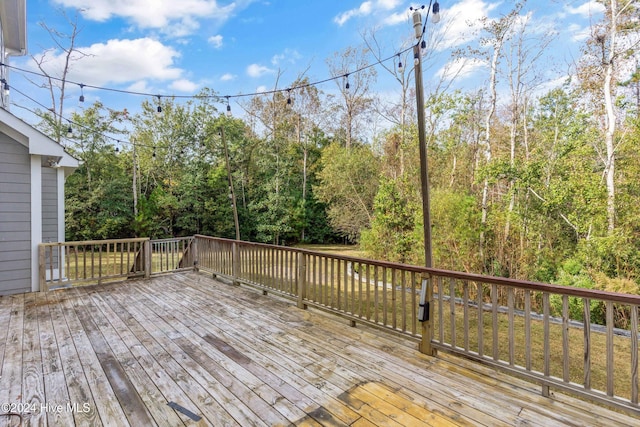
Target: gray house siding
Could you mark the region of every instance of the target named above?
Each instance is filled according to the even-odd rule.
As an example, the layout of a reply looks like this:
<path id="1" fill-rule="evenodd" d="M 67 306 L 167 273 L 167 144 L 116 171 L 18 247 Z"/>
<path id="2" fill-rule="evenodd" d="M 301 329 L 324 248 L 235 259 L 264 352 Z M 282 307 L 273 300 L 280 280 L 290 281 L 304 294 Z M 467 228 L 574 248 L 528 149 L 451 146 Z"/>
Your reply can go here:
<path id="1" fill-rule="evenodd" d="M 0 134 L 0 295 L 31 291 L 31 205 L 30 194 L 31 190 L 30 157 L 27 148 L 16 142 L 4 134 Z"/>
<path id="2" fill-rule="evenodd" d="M 43 168 L 42 171 L 42 229 L 42 242 L 56 242 L 60 241 L 58 234 L 58 202 L 57 169 L 47 168 Z"/>

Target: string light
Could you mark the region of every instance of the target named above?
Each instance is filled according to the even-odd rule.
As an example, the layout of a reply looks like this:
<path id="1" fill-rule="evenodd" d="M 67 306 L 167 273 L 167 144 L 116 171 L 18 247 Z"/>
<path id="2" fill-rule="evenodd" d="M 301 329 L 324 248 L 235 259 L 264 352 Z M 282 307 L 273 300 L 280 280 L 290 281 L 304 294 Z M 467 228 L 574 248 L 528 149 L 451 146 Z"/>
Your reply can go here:
<path id="1" fill-rule="evenodd" d="M 161 99 L 161 95 L 133 91 L 85 84 L 72 81 L 47 75 L 30 70 L 24 69 L 0 62 L 0 67 L 5 67 L 22 73 L 35 75 L 64 83 L 75 84 L 79 86 L 81 90 L 79 101 L 84 103 L 84 97 L 83 88 L 87 87 L 98 90 L 102 90 L 131 95 L 148 96 L 154 96 L 158 98 L 157 114 L 162 113 Z M 357 73 L 376 66 L 398 57 L 398 72 L 404 71 L 404 67 L 401 61 L 401 55 L 414 48 L 411 46 L 401 51 L 395 53 L 391 56 L 366 65 L 342 75 L 332 76 L 328 78 L 300 85 L 300 88 L 314 87 L 341 78 L 346 78 L 345 89 L 350 90 L 350 85 L 348 78 L 350 73 Z M 248 97 L 273 94 L 287 90 L 288 92 L 287 105 L 291 104 L 290 92 L 291 88 L 286 89 L 276 89 L 267 91 L 230 95 L 172 95 L 173 98 L 180 99 L 216 99 L 219 103 L 221 99 L 226 99 L 226 116 L 232 116 L 230 98 Z M 438 22 L 440 18 L 439 13 L 439 4 L 436 0 L 431 9 L 433 23 Z M 34 102 L 49 110 L 49 108 L 23 93 L 19 92 Z M 0 81 L 3 85 L 3 89 L 8 92 L 9 86 L 4 79 Z M 426 46 L 426 42 L 422 39 L 421 44 L 423 50 Z M 73 131 L 70 125 L 68 135 L 72 137 Z M 420 58 L 414 57 L 415 64 L 419 64 Z M 77 125 L 92 131 L 92 132 L 97 133 L 84 125 Z M 39 114 L 25 107 L 21 107 L 37 115 Z M 102 135 L 106 138 L 111 139 L 115 139 L 107 135 Z M 155 145 L 154 147 L 153 157 L 156 158 Z M 425 9 L 424 4 L 420 9 Z M 130 144 L 131 142 L 122 141 Z M 412 6 L 409 10 L 413 10 Z M 424 36 L 424 28 L 422 32 Z M 141 146 L 145 145 L 137 144 Z"/>
<path id="2" fill-rule="evenodd" d="M 5 79 L 2 79 L 3 87 L 3 89 L 5 97 L 8 97 L 10 94 L 10 87 L 8 83 Z"/>
<path id="3" fill-rule="evenodd" d="M 94 85 L 83 84 L 69 80 L 47 75 L 34 71 L 21 68 L 0 62 L 0 66 L 6 67 L 21 73 L 34 75 L 65 83 L 73 84 L 94 89 L 119 93 L 130 95 L 145 96 L 145 97 L 154 96 L 160 99 L 160 95 L 148 93 L 107 87 Z M 283 89 L 273 89 L 275 90 L 248 93 L 232 95 L 172 95 L 173 98 L 180 99 L 213 99 L 220 100 L 223 98 L 227 99 L 227 112 L 230 116 L 229 98 L 234 98 L 266 95 L 283 92 Z M 381 64 L 409 51 L 413 47 L 408 47 L 400 52 L 395 53 L 391 56 L 363 66 L 355 70 L 348 73 L 357 73 Z M 341 78 L 348 76 L 348 74 L 344 75 L 334 76 L 325 79 L 300 85 L 299 88 L 313 87 Z M 161 105 L 158 109 L 161 111 Z"/>
<path id="4" fill-rule="evenodd" d="M 67 131 L 67 138 L 72 138 L 73 136 L 73 130 L 71 126 L 72 125 L 69 125 Z"/>
<path id="5" fill-rule="evenodd" d="M 432 21 L 434 24 L 439 22 L 440 20 L 440 15 L 439 10 L 440 12 L 440 7 L 438 1 L 435 1 L 435 2 L 432 7 Z"/>
<path id="6" fill-rule="evenodd" d="M 69 129 L 71 129 L 71 125 L 73 125 L 88 133 L 92 134 L 96 134 L 106 139 L 114 141 L 118 143 L 133 145 L 134 143 L 130 141 L 122 141 L 115 138 L 111 136 L 98 132 L 83 124 L 75 122 L 60 115 L 59 116 L 61 121 L 66 120 L 69 124 Z M 18 93 L 46 110 L 50 109 L 27 94 L 17 89 L 13 89 Z M 17 106 L 41 118 L 46 118 L 41 112 L 33 110 L 29 108 L 12 101 L 12 104 Z M 152 148 L 153 146 L 137 143 L 134 144 L 140 147 Z"/>

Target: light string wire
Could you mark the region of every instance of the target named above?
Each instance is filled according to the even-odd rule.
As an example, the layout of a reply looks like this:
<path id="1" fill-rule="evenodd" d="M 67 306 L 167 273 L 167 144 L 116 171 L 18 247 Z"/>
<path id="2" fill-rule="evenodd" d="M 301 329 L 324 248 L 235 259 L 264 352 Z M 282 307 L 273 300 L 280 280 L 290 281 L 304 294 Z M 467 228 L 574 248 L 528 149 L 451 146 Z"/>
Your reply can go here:
<path id="1" fill-rule="evenodd" d="M 64 84 L 71 84 L 79 86 L 81 91 L 85 88 L 137 96 L 179 99 L 214 99 L 221 103 L 224 98 L 228 104 L 229 99 L 236 98 L 261 96 L 286 92 L 290 93 L 295 90 L 318 86 L 331 81 L 346 78 L 350 75 L 362 72 L 368 69 L 375 67 L 402 55 L 413 49 L 415 45 L 411 45 L 387 57 L 345 73 L 301 85 L 280 89 L 231 95 L 161 95 L 152 93 L 119 89 L 111 87 L 92 85 L 69 80 L 22 68 L 0 62 L 0 67 L 5 67 L 20 73 L 30 74 L 60 82 Z M 91 129 L 87 126 L 65 117 L 61 114 L 52 112 L 70 125 L 87 130 L 89 134 L 98 134 L 119 144 L 126 144 L 155 149 L 157 147 L 141 144 L 136 142 L 119 139 Z M 420 44 L 424 39 L 426 27 L 432 6 L 433 0 L 430 1 L 424 21 L 420 38 L 416 44 Z M 51 109 L 35 99 L 12 86 L 13 90 L 46 110 L 51 112 Z M 13 104 L 43 119 L 47 117 L 12 101 Z"/>
<path id="2" fill-rule="evenodd" d="M 18 93 L 45 110 L 48 111 L 55 116 L 59 117 L 61 121 L 65 121 L 71 126 L 81 129 L 81 135 L 84 135 L 83 130 L 86 131 L 87 135 L 91 134 L 100 136 L 101 137 L 112 141 L 118 144 L 125 144 L 148 148 L 156 148 L 156 146 L 148 145 L 126 140 L 120 139 L 92 129 L 88 126 L 65 117 L 52 111 L 46 106 L 34 98 L 14 87 L 11 90 Z M 46 115 L 38 111 L 17 103 L 11 99 L 11 104 L 17 107 L 25 110 L 44 120 L 48 118 Z"/>
<path id="3" fill-rule="evenodd" d="M 363 66 L 353 71 L 348 71 L 343 74 L 333 76 L 320 80 L 282 89 L 276 89 L 258 92 L 221 95 L 171 95 L 134 91 L 110 87 L 87 84 L 61 78 L 49 75 L 43 72 L 39 72 L 0 62 L 0 66 L 2 66 L 20 73 L 33 75 L 49 79 L 66 84 L 70 84 L 75 85 L 81 88 L 89 88 L 97 90 L 106 91 L 130 95 L 149 97 L 160 97 L 180 99 L 214 99 L 220 103 L 224 99 L 229 99 L 273 94 L 320 85 L 328 82 L 346 77 L 348 75 L 358 73 L 377 66 L 407 52 L 413 48 L 413 44 L 411 46 L 393 54 L 393 55 Z"/>

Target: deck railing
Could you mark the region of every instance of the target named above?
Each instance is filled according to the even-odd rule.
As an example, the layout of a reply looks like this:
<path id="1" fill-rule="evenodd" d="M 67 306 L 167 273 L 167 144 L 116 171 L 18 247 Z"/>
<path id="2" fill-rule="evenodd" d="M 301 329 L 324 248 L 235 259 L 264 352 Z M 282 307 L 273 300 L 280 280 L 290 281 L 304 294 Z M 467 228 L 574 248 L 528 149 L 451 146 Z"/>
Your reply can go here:
<path id="1" fill-rule="evenodd" d="M 192 245 L 193 237 L 180 237 L 155 240 L 150 240 L 151 252 L 151 275 L 156 274 L 190 269 L 194 269 L 194 259 L 192 249 Z"/>
<path id="2" fill-rule="evenodd" d="M 46 290 L 77 285 L 90 284 L 101 284 L 105 282 L 121 280 L 133 277 L 144 277 L 150 271 L 145 264 L 145 247 L 150 239 L 140 238 L 134 239 L 121 239 L 71 242 L 44 243 L 39 245 L 40 290 Z"/>
<path id="3" fill-rule="evenodd" d="M 62 287 L 97 284 L 178 271 L 186 269 L 193 269 L 194 261 L 191 245 L 192 237 L 155 240 L 140 238 L 50 243 L 39 244 L 40 289 L 44 291 Z"/>
<path id="4" fill-rule="evenodd" d="M 432 338 L 429 343 L 436 349 L 461 355 L 503 369 L 541 384 L 543 394 L 548 396 L 550 387 L 572 392 L 640 415 L 638 365 L 638 315 L 640 296 L 621 294 L 455 272 L 320 253 L 307 250 L 214 238 L 199 235 L 195 237 L 198 268 L 232 280 L 259 287 L 265 292 L 275 292 L 296 300 L 301 308 L 313 306 L 347 317 L 352 323 L 363 322 L 419 340 L 426 330 Z M 430 319 L 427 323 L 418 322 L 419 302 L 423 284 L 430 288 L 427 294 L 432 296 L 429 307 Z"/>

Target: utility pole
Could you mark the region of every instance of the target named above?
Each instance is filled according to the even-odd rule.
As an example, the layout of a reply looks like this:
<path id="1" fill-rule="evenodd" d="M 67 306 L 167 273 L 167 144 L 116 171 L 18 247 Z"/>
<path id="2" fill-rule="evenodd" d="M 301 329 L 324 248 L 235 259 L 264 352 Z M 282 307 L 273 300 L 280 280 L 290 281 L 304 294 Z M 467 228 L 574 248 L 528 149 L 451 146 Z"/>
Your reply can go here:
<path id="1" fill-rule="evenodd" d="M 424 92 L 422 76 L 421 45 L 426 43 L 423 39 L 425 26 L 422 21 L 420 10 L 411 8 L 413 12 L 412 18 L 415 35 L 417 41 L 413 48 L 414 58 L 414 71 L 416 90 L 420 168 L 423 221 L 425 267 L 433 268 L 432 260 L 430 206 L 428 170 L 427 151 L 425 129 Z M 432 325 L 433 309 L 433 285 L 428 274 L 422 278 L 419 313 L 419 319 L 421 323 L 421 333 L 422 337 L 418 350 L 425 354 L 436 355 L 431 343 L 433 331 Z M 427 10 L 427 17 L 432 9 L 433 12 L 433 22 L 439 22 L 439 5 L 437 1 L 432 5 L 431 1 Z"/>

